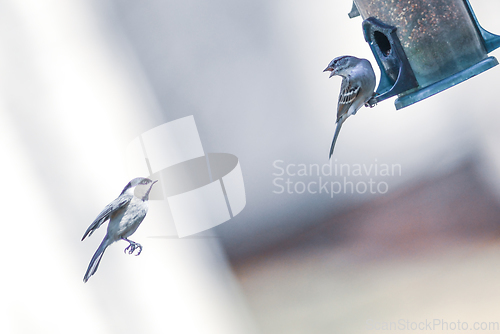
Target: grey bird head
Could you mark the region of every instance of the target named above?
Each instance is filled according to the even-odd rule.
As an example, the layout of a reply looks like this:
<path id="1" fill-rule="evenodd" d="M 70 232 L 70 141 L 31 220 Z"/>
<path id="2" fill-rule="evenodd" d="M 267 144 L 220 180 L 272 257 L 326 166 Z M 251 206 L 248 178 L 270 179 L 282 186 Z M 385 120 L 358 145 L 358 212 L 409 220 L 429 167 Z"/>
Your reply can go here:
<path id="1" fill-rule="evenodd" d="M 147 178 L 139 177 L 130 181 L 125 187 L 120 195 L 127 193 L 134 195 L 139 198 L 143 200 L 148 200 L 149 194 L 151 190 L 153 185 L 157 182 L 157 180 L 153 181 Z"/>
<path id="2" fill-rule="evenodd" d="M 323 72 L 330 71 L 331 73 L 329 77 L 336 75 L 343 76 L 348 76 L 349 72 L 355 65 L 361 61 L 361 59 L 351 56 L 341 56 L 332 60 L 327 67 Z"/>

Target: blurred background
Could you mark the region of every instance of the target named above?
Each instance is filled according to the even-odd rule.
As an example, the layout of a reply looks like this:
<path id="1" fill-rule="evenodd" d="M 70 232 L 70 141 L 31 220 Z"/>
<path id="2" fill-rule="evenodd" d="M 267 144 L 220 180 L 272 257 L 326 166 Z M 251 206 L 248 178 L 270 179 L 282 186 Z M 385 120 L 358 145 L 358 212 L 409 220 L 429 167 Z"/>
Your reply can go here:
<path id="1" fill-rule="evenodd" d="M 3 249 L 1 282 L 0 333 L 119 333 L 134 331 L 140 333 L 356 333 L 373 331 L 387 323 L 408 324 L 437 320 L 449 323 L 498 323 L 500 259 L 499 226 L 500 200 L 500 118 L 496 99 L 500 67 L 494 68 L 447 91 L 396 112 L 392 99 L 370 109 L 363 108 L 345 123 L 328 171 L 328 153 L 335 125 L 337 101 L 341 79 L 321 72 L 334 57 L 349 54 L 375 61 L 363 37 L 360 18 L 348 19 L 352 1 L 270 1 L 72 0 L 4 0 L 0 4 L 0 152 L 2 156 Z M 81 236 L 102 208 L 117 196 L 129 180 L 124 163 L 125 148 L 138 135 L 158 125 L 193 114 L 206 152 L 234 153 L 240 160 L 248 201 L 242 213 L 216 228 L 213 236 L 196 239 L 167 239 L 149 232 L 147 217 L 134 239 L 146 248 L 139 258 L 122 255 L 121 242 L 109 248 L 96 275 L 85 285 L 81 280 L 90 259 L 106 230 L 81 243 Z M 500 34 L 500 2 L 469 0 L 484 28 Z M 372 182 L 378 188 L 373 191 L 356 189 Z M 327 191 L 320 191 L 320 184 L 328 182 Z"/>

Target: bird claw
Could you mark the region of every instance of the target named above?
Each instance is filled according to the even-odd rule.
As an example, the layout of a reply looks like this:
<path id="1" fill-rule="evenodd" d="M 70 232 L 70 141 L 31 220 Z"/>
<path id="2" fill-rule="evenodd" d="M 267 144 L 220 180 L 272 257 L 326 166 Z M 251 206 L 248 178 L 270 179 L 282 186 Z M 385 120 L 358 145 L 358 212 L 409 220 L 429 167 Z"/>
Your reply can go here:
<path id="1" fill-rule="evenodd" d="M 370 98 L 365 104 L 365 107 L 369 107 L 372 108 L 376 106 L 378 101 L 376 97 L 374 97 Z"/>
<path id="2" fill-rule="evenodd" d="M 125 248 L 124 253 L 127 253 L 127 249 L 129 255 L 133 254 L 136 249 L 138 249 L 136 256 L 140 255 L 142 251 L 142 246 L 138 243 L 132 241 L 126 240 L 130 243 L 128 247 Z"/>

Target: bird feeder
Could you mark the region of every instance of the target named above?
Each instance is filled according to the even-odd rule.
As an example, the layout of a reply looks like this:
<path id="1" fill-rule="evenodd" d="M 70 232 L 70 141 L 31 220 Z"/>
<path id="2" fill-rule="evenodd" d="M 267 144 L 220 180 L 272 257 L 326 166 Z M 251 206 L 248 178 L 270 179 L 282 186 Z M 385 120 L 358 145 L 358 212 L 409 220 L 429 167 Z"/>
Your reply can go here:
<path id="1" fill-rule="evenodd" d="M 487 54 L 500 46 L 500 37 L 483 29 L 477 19 L 468 0 L 354 0 L 353 7 L 349 14 L 351 18 L 361 15 L 364 20 L 362 25 L 364 36 L 375 57 L 381 72 L 380 81 L 375 98 L 378 102 L 397 95 L 395 103 L 396 109 L 401 109 L 440 92 L 498 65 L 498 60 Z"/>

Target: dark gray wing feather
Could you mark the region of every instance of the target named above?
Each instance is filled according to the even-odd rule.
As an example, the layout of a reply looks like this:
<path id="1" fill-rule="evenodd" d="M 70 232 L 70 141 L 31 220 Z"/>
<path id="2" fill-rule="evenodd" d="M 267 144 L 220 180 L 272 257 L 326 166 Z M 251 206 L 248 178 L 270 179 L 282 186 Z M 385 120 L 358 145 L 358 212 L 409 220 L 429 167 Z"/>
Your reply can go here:
<path id="1" fill-rule="evenodd" d="M 338 105 L 337 118 L 337 122 L 347 113 L 350 107 L 358 95 L 360 90 L 360 86 L 355 86 L 351 85 L 348 77 L 344 77 L 342 81 L 340 94 L 339 96 Z"/>
<path id="2" fill-rule="evenodd" d="M 340 94 L 338 101 L 337 120 L 337 124 L 333 140 L 331 146 L 329 155 L 329 159 L 331 159 L 338 136 L 343 123 L 345 120 L 349 109 L 357 97 L 360 91 L 360 85 L 351 85 L 349 77 L 344 77 L 342 81 Z"/>
<path id="3" fill-rule="evenodd" d="M 89 236 L 102 225 L 105 221 L 109 219 L 110 215 L 114 212 L 126 206 L 131 202 L 132 196 L 121 195 L 121 196 L 117 198 L 112 202 L 105 207 L 86 231 L 82 238 L 82 242 L 87 236 Z"/>

